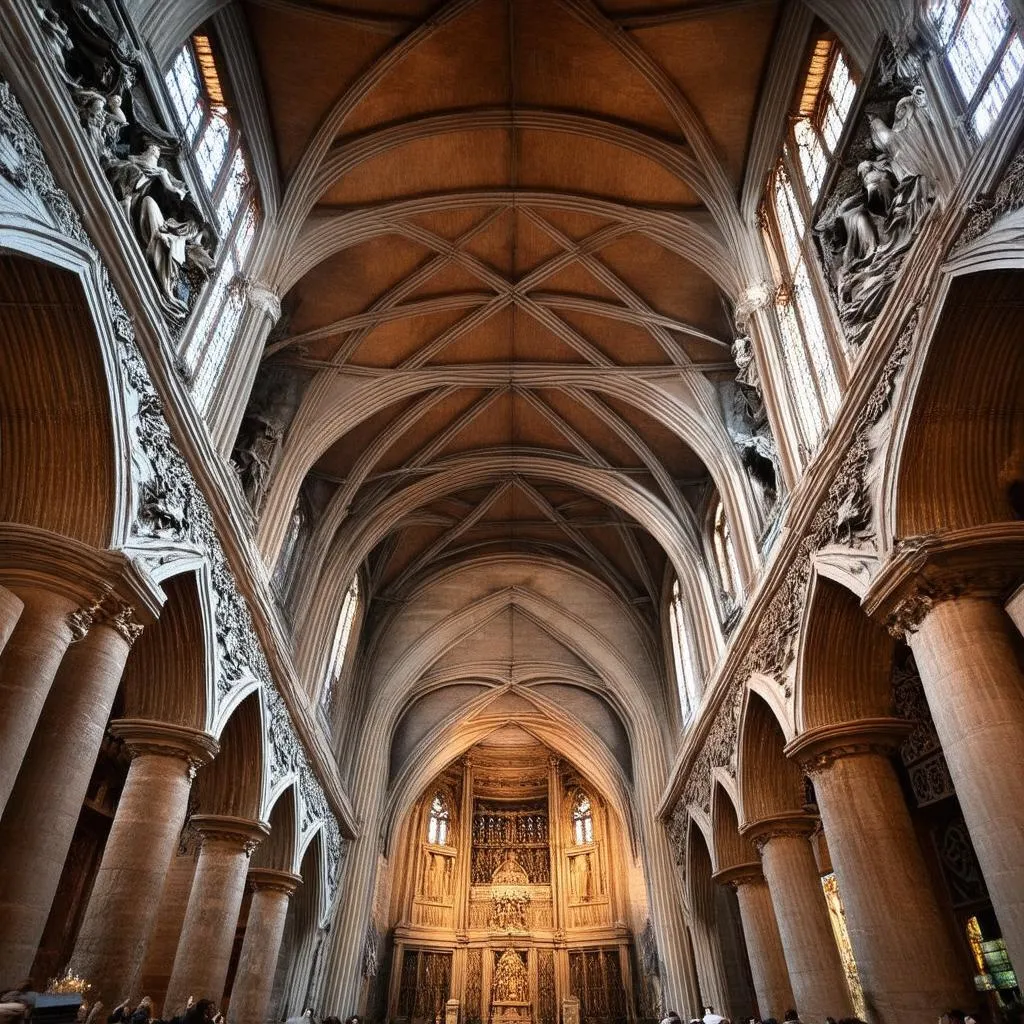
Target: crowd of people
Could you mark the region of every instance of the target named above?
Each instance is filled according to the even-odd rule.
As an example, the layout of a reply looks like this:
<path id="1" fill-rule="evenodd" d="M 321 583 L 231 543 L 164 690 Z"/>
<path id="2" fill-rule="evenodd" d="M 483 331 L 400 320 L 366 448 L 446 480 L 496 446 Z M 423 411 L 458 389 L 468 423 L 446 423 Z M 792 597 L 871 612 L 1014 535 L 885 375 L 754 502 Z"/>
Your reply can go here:
<path id="1" fill-rule="evenodd" d="M 942 1014 L 938 1019 L 938 1024 L 979 1024 L 973 1016 L 954 1009 Z M 692 1017 L 688 1024 L 733 1024 L 729 1019 L 715 1012 L 712 1006 L 705 1006 L 703 1017 Z M 861 1018 L 852 1016 L 839 1019 L 827 1015 L 824 1020 L 824 1024 L 867 1024 Z M 800 1017 L 795 1009 L 789 1009 L 784 1016 L 783 1024 L 802 1024 Z M 659 1024 L 683 1024 L 679 1014 L 671 1009 Z M 742 1024 L 780 1024 L 775 1017 L 769 1017 L 762 1020 L 752 1016 Z"/>
<path id="2" fill-rule="evenodd" d="M 206 998 L 196 1000 L 191 995 L 185 1006 L 166 1019 L 155 1014 L 152 998 L 144 996 L 136 1003 L 126 999 L 108 1013 L 101 1000 L 90 1003 L 83 998 L 77 1010 L 76 1024 L 172 1024 L 224 1024 L 224 1015 L 214 1000 Z M 0 1024 L 4 1024 L 30 1020 L 40 994 L 29 979 L 17 987 L 0 994 Z M 310 1008 L 301 1015 L 288 1018 L 285 1024 L 362 1024 L 361 1018 L 354 1014 L 343 1021 L 338 1017 L 331 1015 L 320 1017 Z"/>

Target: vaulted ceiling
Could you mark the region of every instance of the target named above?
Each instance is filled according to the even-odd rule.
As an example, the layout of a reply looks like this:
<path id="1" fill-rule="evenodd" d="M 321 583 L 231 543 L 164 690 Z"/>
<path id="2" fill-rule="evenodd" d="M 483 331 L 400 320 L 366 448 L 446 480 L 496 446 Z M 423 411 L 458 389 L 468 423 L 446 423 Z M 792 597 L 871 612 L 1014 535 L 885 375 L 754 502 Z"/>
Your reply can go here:
<path id="1" fill-rule="evenodd" d="M 666 565 L 665 547 L 592 480 L 620 480 L 628 492 L 647 495 L 690 535 L 714 474 L 679 425 L 687 417 L 703 419 L 725 466 L 735 465 L 717 386 L 733 377 L 731 306 L 744 282 L 738 255 L 748 231 L 736 212 L 754 113 L 781 4 L 776 0 L 319 0 L 260 0 L 245 7 L 264 83 L 284 189 L 276 250 L 264 258 L 284 299 L 285 317 L 266 348 L 261 379 L 288 382 L 290 425 L 261 532 L 265 551 L 274 557 L 300 481 L 320 494 L 318 536 L 308 556 L 315 561 L 345 542 L 348 523 L 369 520 L 394 496 L 432 476 L 450 481 L 400 511 L 368 556 L 373 595 L 394 599 L 438 564 L 497 549 L 543 552 L 586 567 L 636 605 L 656 608 Z M 686 414 L 665 413 L 674 400 Z"/>

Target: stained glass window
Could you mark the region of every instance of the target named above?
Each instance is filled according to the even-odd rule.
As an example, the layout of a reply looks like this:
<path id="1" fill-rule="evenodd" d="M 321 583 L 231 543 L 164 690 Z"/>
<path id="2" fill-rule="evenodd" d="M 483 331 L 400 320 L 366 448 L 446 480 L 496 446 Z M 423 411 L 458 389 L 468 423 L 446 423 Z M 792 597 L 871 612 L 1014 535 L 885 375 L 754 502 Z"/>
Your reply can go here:
<path id="1" fill-rule="evenodd" d="M 593 815 L 589 797 L 584 792 L 578 792 L 574 801 L 572 809 L 572 823 L 574 840 L 576 845 L 590 844 L 594 841 Z"/>
<path id="2" fill-rule="evenodd" d="M 428 844 L 442 846 L 447 845 L 450 825 L 450 814 L 445 797 L 440 793 L 436 793 L 431 804 L 428 822 L 427 837 Z"/>
<path id="3" fill-rule="evenodd" d="M 1001 112 L 1024 70 L 1024 48 L 1014 20 L 1005 0 L 933 0 L 929 9 L 930 15 L 953 77 L 978 137 L 984 137 Z"/>
<path id="4" fill-rule="evenodd" d="M 673 651 L 674 665 L 679 702 L 684 724 L 691 719 L 698 703 L 700 676 L 682 598 L 680 585 L 677 578 L 673 586 L 670 608 L 670 628 Z"/>
<path id="5" fill-rule="evenodd" d="M 192 376 L 192 393 L 197 406 L 205 412 L 220 380 L 246 307 L 242 274 L 258 228 L 259 208 L 248 156 L 229 108 L 210 35 L 199 31 L 180 49 L 164 79 L 173 109 L 189 147 L 189 156 L 214 212 L 221 239 L 218 253 L 219 265 L 201 300 L 200 309 L 188 338 L 183 356 Z"/>

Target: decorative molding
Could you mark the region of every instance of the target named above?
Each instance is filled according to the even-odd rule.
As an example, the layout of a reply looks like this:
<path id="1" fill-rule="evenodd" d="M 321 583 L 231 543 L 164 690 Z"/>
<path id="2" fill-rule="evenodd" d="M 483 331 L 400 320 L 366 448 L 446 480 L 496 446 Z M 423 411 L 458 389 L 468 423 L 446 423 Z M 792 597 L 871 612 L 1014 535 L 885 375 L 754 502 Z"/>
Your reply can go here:
<path id="1" fill-rule="evenodd" d="M 951 257 L 989 231 L 997 221 L 1008 214 L 1024 208 L 1024 148 L 1020 148 L 1009 164 L 998 185 L 989 193 L 981 193 L 968 205 L 963 226 L 951 245 L 947 257 Z"/>
<path id="2" fill-rule="evenodd" d="M 151 543 L 163 550 L 169 540 L 200 551 L 208 559 L 214 596 L 218 653 L 217 694 L 221 703 L 245 681 L 259 681 L 267 708 L 271 785 L 305 768 L 304 804 L 322 810 L 327 840 L 327 869 L 332 899 L 339 879 L 345 846 L 338 825 L 293 728 L 286 706 L 274 683 L 263 648 L 218 538 L 211 510 L 173 438 L 162 411 L 162 404 L 136 342 L 135 328 L 99 254 L 66 192 L 57 184 L 36 133 L 8 82 L 0 77 L 0 174 L 22 192 L 36 199 L 61 233 L 88 249 L 99 269 L 113 332 L 120 345 L 118 351 L 128 408 L 134 410 L 132 419 L 133 465 L 138 489 L 132 535 L 141 548 Z M 73 631 L 89 628 L 85 617 L 94 613 L 86 608 L 68 620 Z M 128 618 L 116 619 L 129 638 L 137 625 Z"/>
<path id="3" fill-rule="evenodd" d="M 201 845 L 211 842 L 219 842 L 241 848 L 249 857 L 269 833 L 269 826 L 265 823 L 228 815 L 196 814 L 191 817 L 191 825 L 198 836 Z"/>
<path id="4" fill-rule="evenodd" d="M 854 123 L 836 160 L 830 182 L 815 207 L 813 233 L 826 280 L 846 336 L 855 344 L 861 343 L 886 303 L 904 260 L 916 240 L 937 195 L 937 158 L 932 121 L 918 54 L 903 44 L 884 43 L 860 91 L 861 97 Z"/>
<path id="5" fill-rule="evenodd" d="M 281 300 L 277 293 L 269 286 L 253 278 L 244 278 L 242 284 L 245 297 L 252 306 L 267 318 L 272 326 L 277 324 L 281 317 L 282 311 Z"/>
<path id="6" fill-rule="evenodd" d="M 268 868 L 258 868 L 254 867 L 249 869 L 246 880 L 247 886 L 251 892 L 268 891 L 279 892 L 290 898 L 302 882 L 301 876 L 292 872 Z"/>
<path id="7" fill-rule="evenodd" d="M 788 700 L 792 695 L 787 676 L 804 608 L 812 561 L 817 551 L 837 545 L 853 553 L 873 550 L 875 536 L 868 473 L 874 455 L 878 425 L 891 407 L 892 399 L 918 330 L 920 307 L 916 305 L 905 319 L 889 355 L 855 423 L 852 438 L 824 498 L 816 512 L 792 562 L 758 624 L 758 629 L 733 675 L 701 749 L 691 767 L 678 807 L 695 806 L 707 812 L 710 806 L 711 776 L 714 767 L 724 767 L 733 778 L 736 773 L 736 746 L 744 689 L 751 676 L 757 673 L 775 680 Z M 669 824 L 669 834 L 678 849 L 678 829 Z"/>
<path id="8" fill-rule="evenodd" d="M 796 761 L 804 773 L 812 779 L 831 768 L 836 762 L 845 758 L 864 755 L 879 755 L 888 757 L 898 749 L 913 729 L 912 724 L 901 718 L 884 717 L 867 719 L 813 729 L 803 733 L 785 747 L 786 755 Z"/>

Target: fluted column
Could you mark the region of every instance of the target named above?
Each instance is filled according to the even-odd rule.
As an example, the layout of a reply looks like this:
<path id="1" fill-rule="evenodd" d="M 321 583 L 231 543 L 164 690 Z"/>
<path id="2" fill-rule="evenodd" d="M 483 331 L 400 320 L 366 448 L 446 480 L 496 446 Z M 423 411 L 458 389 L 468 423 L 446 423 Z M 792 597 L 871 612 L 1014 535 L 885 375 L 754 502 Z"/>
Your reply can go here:
<path id="1" fill-rule="evenodd" d="M 0 814 L 6 807 L 48 693 L 64 653 L 76 634 L 83 635 L 78 616 L 79 604 L 70 597 L 38 587 L 17 588 L 16 595 L 23 603 L 23 608 L 0 655 Z"/>
<path id="2" fill-rule="evenodd" d="M 217 751 L 217 743 L 206 734 L 184 727 L 142 720 L 122 720 L 113 724 L 112 731 L 124 740 L 132 760 L 71 960 L 72 969 L 91 983 L 93 996 L 112 1006 L 129 996 L 134 1000 L 145 994 L 139 990 L 139 977 L 160 902 L 168 870 L 185 821 L 191 784 L 197 767 L 209 761 Z"/>
<path id="3" fill-rule="evenodd" d="M 720 871 L 713 877 L 716 882 L 733 886 L 736 892 L 747 952 L 761 1019 L 772 1017 L 781 1020 L 785 1012 L 795 1004 L 783 947 L 769 889 L 760 863 L 749 863 Z"/>
<path id="4" fill-rule="evenodd" d="M 234 982 L 228 1015 L 229 1024 L 262 1024 L 266 1019 L 290 898 L 302 880 L 300 876 L 289 872 L 254 867 L 248 873 L 248 885 L 252 894 L 244 938 Z"/>
<path id="5" fill-rule="evenodd" d="M 814 780 L 815 791 L 846 913 L 846 923 L 866 1001 L 879 1021 L 888 1024 L 925 1017 L 938 1006 L 970 1005 L 971 992 L 964 965 L 956 953 L 932 887 L 897 776 L 890 758 L 912 727 L 906 720 L 881 718 L 816 729 L 797 738 L 786 750 Z"/>
<path id="6" fill-rule="evenodd" d="M 906 627 L 933 720 L 1011 960 L 1018 971 L 1024 971 L 1024 742 L 1024 677 L 1015 647 L 1020 637 L 997 597 L 963 595 L 941 600 L 915 600 L 900 625 Z"/>
<path id="7" fill-rule="evenodd" d="M 833 933 L 819 874 L 809 839 L 816 822 L 808 815 L 792 813 L 747 824 L 741 831 L 752 839 L 759 850 L 783 947 L 796 1008 L 803 1019 L 822 1020 L 827 1016 L 838 1018 L 851 1015 L 849 990 Z"/>
<path id="8" fill-rule="evenodd" d="M 60 664 L 0 824 L 0 921 L 0 974 L 6 977 L 28 976 L 59 882 L 130 648 L 142 628 L 135 619 L 133 608 L 113 599 L 83 617 L 82 625 L 89 629 L 83 638 L 69 646 Z"/>
<path id="9" fill-rule="evenodd" d="M 0 652 L 2 652 L 15 627 L 24 607 L 24 602 L 14 592 L 0 585 Z"/>
<path id="10" fill-rule="evenodd" d="M 222 998 L 251 855 L 258 844 L 270 831 L 265 824 L 231 816 L 211 815 L 194 815 L 192 822 L 201 839 L 201 847 L 192 889 L 165 999 L 165 1006 L 171 1009 L 184 1005 L 189 995 L 213 999 L 219 1003 Z"/>

